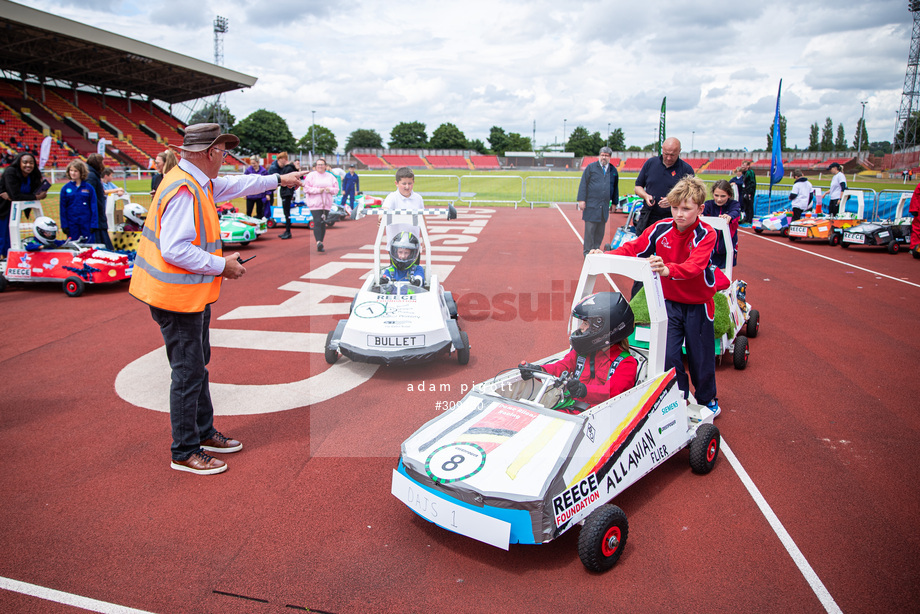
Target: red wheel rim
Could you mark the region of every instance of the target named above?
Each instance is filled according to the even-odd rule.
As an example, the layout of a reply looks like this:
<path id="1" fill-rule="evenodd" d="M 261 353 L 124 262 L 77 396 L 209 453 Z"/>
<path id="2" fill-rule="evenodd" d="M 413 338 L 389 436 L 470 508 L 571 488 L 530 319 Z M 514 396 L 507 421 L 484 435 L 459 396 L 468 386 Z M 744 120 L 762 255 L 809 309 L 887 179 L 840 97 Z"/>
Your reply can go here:
<path id="1" fill-rule="evenodd" d="M 602 552 L 605 557 L 610 557 L 616 552 L 619 546 L 621 537 L 620 527 L 612 526 L 607 531 L 604 536 L 602 543 Z"/>
<path id="2" fill-rule="evenodd" d="M 76 283 L 72 281 L 68 281 L 70 282 L 67 282 L 67 288 L 68 292 L 72 292 L 71 293 L 76 291 Z"/>
<path id="3" fill-rule="evenodd" d="M 713 462 L 717 452 L 718 448 L 718 441 L 715 437 L 711 439 L 707 448 L 706 459 L 707 457 L 707 462 Z"/>

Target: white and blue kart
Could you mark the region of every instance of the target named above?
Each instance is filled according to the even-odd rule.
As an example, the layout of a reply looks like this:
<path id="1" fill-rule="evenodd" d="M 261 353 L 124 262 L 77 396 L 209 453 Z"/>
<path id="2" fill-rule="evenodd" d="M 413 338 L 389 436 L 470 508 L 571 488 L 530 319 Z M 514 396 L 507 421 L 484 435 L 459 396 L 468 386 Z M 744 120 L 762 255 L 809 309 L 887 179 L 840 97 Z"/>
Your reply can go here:
<path id="1" fill-rule="evenodd" d="M 542 372 L 526 382 L 515 368 L 475 386 L 455 407 L 425 424 L 402 444 L 400 460 L 392 475 L 391 493 L 422 518 L 449 530 L 507 550 L 510 544 L 543 544 L 580 524 L 579 555 L 585 567 L 596 572 L 611 568 L 619 558 L 629 535 L 625 513 L 610 500 L 686 446 L 690 447 L 690 467 L 697 473 L 709 473 L 716 461 L 720 446 L 719 430 L 712 424 L 714 413 L 705 407 L 687 402 L 678 387 L 674 370 L 664 370 L 667 317 L 659 279 L 646 260 L 610 255 L 587 255 L 573 304 L 592 293 L 597 276 L 617 273 L 645 283 L 651 321 L 649 350 L 632 350 L 640 363 L 636 387 L 576 415 L 548 409 L 557 403 L 563 380 Z M 565 351 L 539 362 L 561 358 Z"/>
<path id="2" fill-rule="evenodd" d="M 330 364 L 334 364 L 340 353 L 353 361 L 389 365 L 401 365 L 429 361 L 442 354 L 455 353 L 459 364 L 466 365 L 471 354 L 467 333 L 460 330 L 457 318 L 457 308 L 450 292 L 445 291 L 431 265 L 431 247 L 424 219 L 425 215 L 444 214 L 444 208 L 406 211 L 364 210 L 365 214 L 384 216 L 383 223 L 379 225 L 375 244 L 373 269 L 354 298 L 348 318 L 339 321 L 335 329 L 328 334 L 325 345 L 325 359 Z M 423 250 L 425 281 L 420 287 L 407 282 L 381 283 L 381 242 L 389 224 L 404 224 L 418 227 Z M 457 215 L 452 206 L 448 210 L 448 220 Z"/>

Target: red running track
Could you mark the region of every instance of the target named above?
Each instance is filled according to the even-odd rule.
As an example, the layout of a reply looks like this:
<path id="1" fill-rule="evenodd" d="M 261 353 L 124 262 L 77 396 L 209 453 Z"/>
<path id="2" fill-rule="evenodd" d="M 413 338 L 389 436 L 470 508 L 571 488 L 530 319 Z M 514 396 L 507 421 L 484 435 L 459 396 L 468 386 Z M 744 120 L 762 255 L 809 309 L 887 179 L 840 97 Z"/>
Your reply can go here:
<path id="1" fill-rule="evenodd" d="M 690 473 L 685 450 L 615 500 L 630 519 L 630 541 L 617 567 L 602 576 L 585 572 L 576 554 L 577 530 L 543 546 L 513 546 L 507 552 L 455 535 L 421 520 L 389 493 L 401 441 L 469 386 L 525 359 L 539 359 L 563 348 L 572 289 L 582 267 L 579 214 L 570 209 L 462 211 L 456 223 L 432 223 L 436 254 L 455 257 L 444 285 L 459 298 L 461 322 L 472 342 L 472 360 L 465 368 L 448 358 L 414 368 L 359 368 L 343 359 L 330 370 L 320 347 L 369 267 L 374 218 L 337 225 L 327 233 L 325 254 L 316 254 L 309 231 L 295 228 L 293 241 L 279 241 L 273 232 L 244 249 L 257 256 L 244 279 L 227 283 L 213 313 L 211 383 L 219 399 L 217 427 L 244 442 L 244 451 L 227 457 L 229 472 L 204 478 L 170 470 L 168 416 L 139 406 L 164 403 L 162 340 L 145 306 L 128 296 L 126 285 L 88 287 L 83 297 L 70 299 L 55 285 L 12 288 L 0 296 L 5 323 L 0 350 L 3 384 L 0 399 L 0 612 L 74 612 L 82 609 L 23 594 L 18 581 L 45 588 L 51 600 L 69 595 L 148 612 L 366 612 L 597 611 L 627 608 L 640 612 L 689 611 L 738 612 L 912 612 L 920 595 L 918 541 L 920 417 L 916 406 L 920 342 L 912 330 L 920 310 L 920 264 L 908 255 L 796 243 L 743 233 L 737 275 L 749 282 L 748 297 L 763 319 L 746 371 L 735 371 L 727 361 L 717 368 L 722 436 L 827 592 L 822 602 L 724 455 L 707 477 Z"/>

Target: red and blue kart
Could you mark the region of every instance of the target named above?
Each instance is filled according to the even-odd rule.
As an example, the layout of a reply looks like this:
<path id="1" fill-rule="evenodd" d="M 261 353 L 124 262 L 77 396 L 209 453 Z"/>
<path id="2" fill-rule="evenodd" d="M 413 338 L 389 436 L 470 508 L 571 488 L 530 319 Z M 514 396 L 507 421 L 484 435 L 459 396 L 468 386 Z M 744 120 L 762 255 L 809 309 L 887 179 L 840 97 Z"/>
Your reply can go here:
<path id="1" fill-rule="evenodd" d="M 82 295 L 86 285 L 122 281 L 130 279 L 133 268 L 133 261 L 128 254 L 107 250 L 103 246 L 68 240 L 57 247 L 44 247 L 40 249 L 27 249 L 23 236 L 32 237 L 33 222 L 20 221 L 22 212 L 31 211 L 33 220 L 43 215 L 41 204 L 37 201 L 12 202 L 10 217 L 10 229 L 11 247 L 4 262 L 0 263 L 0 292 L 5 291 L 10 283 L 60 283 L 68 296 L 75 297 Z"/>
<path id="2" fill-rule="evenodd" d="M 384 223 L 379 225 L 375 245 L 373 268 L 353 300 L 348 318 L 339 321 L 335 329 L 327 334 L 324 357 L 329 364 L 335 364 L 340 353 L 353 361 L 389 365 L 403 365 L 429 361 L 443 354 L 455 353 L 458 363 L 465 366 L 470 359 L 470 347 L 467 333 L 460 330 L 456 305 L 450 292 L 445 291 L 431 265 L 431 247 L 424 219 L 424 215 L 443 214 L 444 210 L 429 209 L 404 211 L 377 210 L 372 213 L 384 215 Z M 420 243 L 424 249 L 424 279 L 417 285 L 408 281 L 392 282 L 381 277 L 381 244 L 388 224 L 406 224 L 418 227 L 420 232 Z M 448 210 L 448 220 L 457 215 L 452 206 Z"/>
<path id="3" fill-rule="evenodd" d="M 609 274 L 625 275 L 645 283 L 651 333 L 648 350 L 630 350 L 641 363 L 634 388 L 577 414 L 555 410 L 568 373 L 558 378 L 543 372 L 533 372 L 533 379 L 524 380 L 519 369 L 513 368 L 477 385 L 451 409 L 429 421 L 402 443 L 399 463 L 392 475 L 391 493 L 418 515 L 448 530 L 507 550 L 511 544 L 545 544 L 577 525 L 582 525 L 577 546 L 583 566 L 595 572 L 612 568 L 628 543 L 629 527 L 624 510 L 610 503 L 618 494 L 689 445 L 691 469 L 706 474 L 715 466 L 720 446 L 719 430 L 711 423 L 715 415 L 709 408 L 687 402 L 678 387 L 674 369 L 664 371 L 667 316 L 659 279 L 646 260 L 619 256 L 590 254 L 585 260 L 573 304 L 592 293 L 597 277 Z M 544 363 L 564 356 L 564 351 L 540 361 Z"/>

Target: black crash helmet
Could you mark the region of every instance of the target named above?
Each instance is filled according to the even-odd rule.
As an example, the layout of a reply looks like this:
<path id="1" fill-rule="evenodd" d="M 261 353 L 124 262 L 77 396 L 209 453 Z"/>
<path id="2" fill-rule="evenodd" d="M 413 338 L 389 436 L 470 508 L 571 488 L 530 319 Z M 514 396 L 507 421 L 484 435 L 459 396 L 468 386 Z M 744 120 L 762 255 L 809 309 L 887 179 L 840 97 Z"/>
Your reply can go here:
<path id="1" fill-rule="evenodd" d="M 635 318 L 628 302 L 619 292 L 600 292 L 585 297 L 573 308 L 572 317 L 589 323 L 586 332 L 577 329 L 570 334 L 570 342 L 573 349 L 580 355 L 589 355 L 628 338 L 634 329 Z"/>
<path id="2" fill-rule="evenodd" d="M 390 261 L 394 268 L 401 271 L 407 270 L 418 261 L 420 249 L 420 244 L 418 238 L 412 233 L 408 231 L 401 231 L 391 240 L 389 249 Z M 401 247 L 409 250 L 409 255 L 405 258 L 398 258 L 398 251 Z"/>

